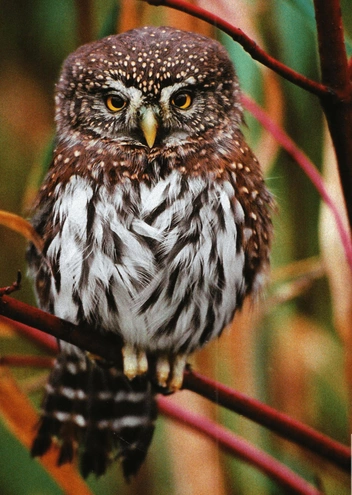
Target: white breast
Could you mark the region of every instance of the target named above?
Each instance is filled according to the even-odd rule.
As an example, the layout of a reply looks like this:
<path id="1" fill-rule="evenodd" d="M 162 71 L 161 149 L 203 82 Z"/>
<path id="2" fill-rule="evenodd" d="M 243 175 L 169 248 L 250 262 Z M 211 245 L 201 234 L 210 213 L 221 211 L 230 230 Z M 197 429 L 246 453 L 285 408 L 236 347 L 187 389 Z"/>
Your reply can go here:
<path id="1" fill-rule="evenodd" d="M 121 333 L 125 341 L 147 350 L 191 351 L 218 335 L 231 318 L 236 307 L 237 296 L 242 295 L 245 289 L 243 276 L 244 254 L 242 250 L 236 252 L 237 226 L 245 221 L 243 211 L 236 199 L 233 185 L 228 182 L 221 184 L 196 177 L 186 179 L 175 170 L 169 176 L 150 187 L 142 183 L 137 189 L 128 181 L 119 185 L 111 192 L 103 185 L 94 191 L 86 179 L 74 176 L 61 192 L 55 205 L 54 221 L 61 224 L 59 232 L 53 239 L 47 252 L 48 260 L 60 270 L 60 284 L 51 283 L 55 314 L 76 323 L 85 320 L 102 330 Z"/>

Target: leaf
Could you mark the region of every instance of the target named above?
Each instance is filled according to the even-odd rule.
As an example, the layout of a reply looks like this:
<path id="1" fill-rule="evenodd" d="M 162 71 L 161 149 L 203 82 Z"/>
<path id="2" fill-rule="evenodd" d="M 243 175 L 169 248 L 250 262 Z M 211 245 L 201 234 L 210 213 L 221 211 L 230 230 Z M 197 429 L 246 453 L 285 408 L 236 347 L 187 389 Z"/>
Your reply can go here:
<path id="1" fill-rule="evenodd" d="M 43 241 L 41 237 L 37 233 L 31 224 L 26 220 L 18 215 L 2 210 L 0 210 L 0 224 L 20 234 L 27 239 L 33 243 L 39 252 L 41 252 L 43 248 Z"/>
<path id="2" fill-rule="evenodd" d="M 314 11 L 313 2 L 307 2 L 307 0 L 285 0 L 289 3 L 301 13 L 307 22 L 310 28 L 315 31 L 315 16 Z M 348 56 L 352 56 L 352 41 L 345 32 L 345 40 L 346 48 Z"/>
<path id="3" fill-rule="evenodd" d="M 116 33 L 116 26 L 118 25 L 120 17 L 120 13 L 121 7 L 120 2 L 115 2 L 110 8 L 101 27 L 99 31 L 98 38 L 99 39 Z"/>
<path id="4" fill-rule="evenodd" d="M 4 367 L 0 367 L 0 412 L 9 430 L 17 437 L 20 442 L 28 448 L 30 448 L 38 419 L 37 415 L 29 400 L 25 394 L 21 391 L 8 368 Z M 38 460 L 67 495 L 92 495 L 92 493 L 78 474 L 73 465 L 69 464 L 59 467 L 56 464 L 58 449 L 54 445 L 47 454 Z M 34 459 L 33 462 L 38 462 Z"/>

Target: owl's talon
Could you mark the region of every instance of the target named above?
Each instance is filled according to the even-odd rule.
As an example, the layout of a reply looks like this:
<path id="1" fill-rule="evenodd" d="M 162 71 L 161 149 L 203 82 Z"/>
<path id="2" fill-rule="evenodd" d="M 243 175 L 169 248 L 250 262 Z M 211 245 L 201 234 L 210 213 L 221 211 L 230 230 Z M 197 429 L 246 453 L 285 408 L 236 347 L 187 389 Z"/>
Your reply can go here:
<path id="1" fill-rule="evenodd" d="M 184 371 L 187 363 L 187 355 L 181 354 L 175 357 L 172 368 L 172 375 L 168 385 L 169 389 L 174 392 L 178 390 L 182 387 Z"/>
<path id="2" fill-rule="evenodd" d="M 140 375 L 145 374 L 148 370 L 148 362 L 147 358 L 146 353 L 142 351 L 138 351 L 137 354 L 137 361 L 138 375 Z"/>
<path id="3" fill-rule="evenodd" d="M 134 379 L 135 377 L 143 374 L 147 372 L 148 368 L 148 363 L 146 355 L 143 351 L 136 350 L 133 346 L 127 344 L 122 348 L 123 362 L 123 370 L 126 377 L 130 380 Z"/>
<path id="4" fill-rule="evenodd" d="M 168 380 L 170 375 L 170 363 L 168 357 L 164 356 L 158 358 L 156 366 L 156 375 L 159 386 L 166 388 L 168 384 Z"/>
<path id="5" fill-rule="evenodd" d="M 171 358 L 167 356 L 162 356 L 157 360 L 156 369 L 156 376 L 158 385 L 169 390 L 169 391 L 174 392 L 178 390 L 182 387 L 183 379 L 183 375 L 186 364 L 187 359 L 187 355 L 181 354 Z"/>

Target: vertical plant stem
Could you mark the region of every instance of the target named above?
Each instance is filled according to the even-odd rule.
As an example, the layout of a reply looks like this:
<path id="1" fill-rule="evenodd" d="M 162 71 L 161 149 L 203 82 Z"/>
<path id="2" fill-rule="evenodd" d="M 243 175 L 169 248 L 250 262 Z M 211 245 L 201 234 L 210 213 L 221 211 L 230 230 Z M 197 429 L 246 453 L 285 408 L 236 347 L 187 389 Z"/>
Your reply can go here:
<path id="1" fill-rule="evenodd" d="M 94 37 L 93 36 L 93 19 L 92 12 L 93 2 L 90 0 L 76 0 L 75 3 L 76 7 L 77 25 L 77 37 L 79 45 L 93 41 Z"/>
<path id="2" fill-rule="evenodd" d="M 337 97 L 322 95 L 321 100 L 323 109 L 325 113 L 332 138 L 338 163 L 339 172 L 350 226 L 352 229 L 352 84 L 349 76 L 348 63 L 344 40 L 340 0 L 314 0 L 321 70 L 323 84 L 330 87 Z"/>

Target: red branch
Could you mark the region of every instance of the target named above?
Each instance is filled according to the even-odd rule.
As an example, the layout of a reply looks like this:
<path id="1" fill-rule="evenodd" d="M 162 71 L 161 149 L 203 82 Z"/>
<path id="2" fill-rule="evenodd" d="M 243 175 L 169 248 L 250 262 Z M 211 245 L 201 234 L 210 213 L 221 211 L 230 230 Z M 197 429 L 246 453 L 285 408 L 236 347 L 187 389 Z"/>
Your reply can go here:
<path id="1" fill-rule="evenodd" d="M 12 320 L 16 321 L 45 333 L 53 336 L 58 339 L 68 342 L 88 351 L 103 357 L 107 360 L 122 364 L 121 351 L 122 343 L 120 339 L 117 335 L 100 335 L 98 340 L 95 337 L 96 331 L 88 326 L 81 325 L 80 327 L 22 302 L 5 295 L 0 298 L 0 315 L 4 316 Z"/>
<path id="2" fill-rule="evenodd" d="M 158 408 L 161 413 L 185 426 L 203 434 L 215 441 L 220 448 L 233 455 L 251 464 L 269 476 L 286 489 L 290 493 L 300 495 L 322 495 L 322 493 L 315 488 L 277 460 L 253 446 L 245 440 L 241 438 L 210 420 L 197 414 L 192 413 L 178 406 L 164 397 L 158 397 Z"/>
<path id="3" fill-rule="evenodd" d="M 0 316 L 0 324 L 3 323 L 12 326 L 15 331 L 23 335 L 27 338 L 35 343 L 36 345 L 41 347 L 47 351 L 51 353 L 56 354 L 59 350 L 57 341 L 55 337 L 49 334 L 42 332 L 35 328 L 19 322 L 12 319 L 7 318 L 3 316 Z"/>
<path id="4" fill-rule="evenodd" d="M 350 225 L 352 229 L 352 86 L 344 40 L 344 35 L 340 4 L 339 0 L 314 0 L 315 11 L 318 36 L 322 81 L 340 96 L 339 102 L 335 102 L 321 94 L 321 101 L 327 120 L 338 162 L 339 170 Z"/>
<path id="5" fill-rule="evenodd" d="M 0 356 L 0 365 L 7 366 L 23 367 L 46 368 L 51 368 L 54 363 L 54 359 L 52 358 L 40 356 L 15 355 L 14 355 L 8 355 L 4 356 Z"/>
<path id="6" fill-rule="evenodd" d="M 234 41 L 238 42 L 253 59 L 260 62 L 294 84 L 318 96 L 332 96 L 333 92 L 329 87 L 318 82 L 312 80 L 295 71 L 281 62 L 267 54 L 264 50 L 257 45 L 257 43 L 248 36 L 240 29 L 236 27 L 214 14 L 196 5 L 180 0 L 143 0 L 152 5 L 159 6 L 161 5 L 182 11 L 207 22 L 219 28 L 231 37 Z"/>
<path id="7" fill-rule="evenodd" d="M 21 286 L 21 280 L 22 276 L 20 271 L 18 271 L 17 276 L 17 280 L 11 284 L 12 285 L 6 287 L 0 288 L 0 297 L 4 295 L 8 295 L 18 290 L 20 290 Z"/>
<path id="8" fill-rule="evenodd" d="M 213 380 L 193 372 L 191 373 L 187 372 L 184 382 L 184 388 L 195 392 L 224 407 L 248 418 L 291 441 L 332 462 L 337 466 L 349 472 L 351 464 L 351 459 L 350 450 L 346 447 L 333 440 L 298 421 L 258 401 Z"/>
<path id="9" fill-rule="evenodd" d="M 249 398 L 229 388 L 195 373 L 186 372 L 184 380 L 184 387 L 197 393 L 238 413 L 246 416 L 269 428 L 284 437 L 299 444 L 330 461 L 343 469 L 349 468 L 350 457 L 348 449 L 344 446 L 338 443 L 291 418 L 259 402 Z M 105 335 L 101 334 L 98 339 L 94 338 L 94 331 L 85 325 L 80 327 L 5 295 L 0 298 L 0 315 L 30 326 L 73 344 L 94 354 L 101 356 L 109 361 L 121 362 L 121 343 L 117 336 Z"/>
<path id="10" fill-rule="evenodd" d="M 348 231 L 345 227 L 339 211 L 333 199 L 330 195 L 319 172 L 314 165 L 309 159 L 297 146 L 282 129 L 272 120 L 268 114 L 247 95 L 242 94 L 242 102 L 245 108 L 252 113 L 257 120 L 272 134 L 277 141 L 294 159 L 308 177 L 320 195 L 322 199 L 330 209 L 335 219 L 337 229 L 339 233 L 348 263 L 352 272 L 352 240 Z"/>

